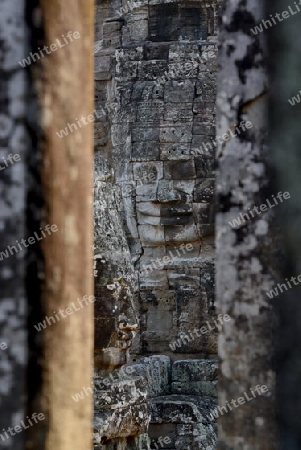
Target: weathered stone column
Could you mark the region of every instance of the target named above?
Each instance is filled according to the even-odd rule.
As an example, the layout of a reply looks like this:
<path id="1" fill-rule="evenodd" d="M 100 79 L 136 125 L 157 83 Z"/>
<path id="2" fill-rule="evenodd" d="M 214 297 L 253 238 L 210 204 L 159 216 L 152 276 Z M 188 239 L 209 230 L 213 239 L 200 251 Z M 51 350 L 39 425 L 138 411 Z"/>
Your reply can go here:
<path id="1" fill-rule="evenodd" d="M 219 354 L 220 362 L 219 385 L 219 407 L 226 407 L 219 411 L 219 449 L 276 449 L 277 436 L 275 429 L 275 376 L 272 368 L 274 315 L 272 302 L 265 293 L 273 287 L 272 242 L 275 247 L 275 231 L 271 226 L 272 210 L 267 207 L 257 213 L 252 208 L 265 204 L 274 192 L 269 190 L 266 160 L 269 155 L 265 145 L 267 129 L 266 120 L 266 103 L 267 81 L 265 70 L 266 63 L 264 33 L 255 34 L 250 30 L 264 17 L 262 0 L 248 0 L 243 2 L 224 0 L 222 6 L 222 13 L 220 31 L 220 65 L 217 104 L 218 108 L 217 133 L 219 144 L 218 152 L 219 166 L 217 176 L 217 189 L 219 210 L 216 222 L 217 266 L 217 300 L 219 312 L 230 315 L 234 319 L 225 324 L 219 335 Z M 267 385 L 268 391 L 259 393 L 254 390 L 257 385 Z M 230 139 L 220 137 L 230 129 L 233 135 Z M 236 225 L 228 222 L 239 219 Z"/>
<path id="2" fill-rule="evenodd" d="M 300 300 L 301 288 L 292 281 L 291 277 L 298 277 L 301 273 L 301 258 L 300 251 L 301 241 L 300 228 L 301 224 L 300 151 L 301 131 L 300 127 L 301 113 L 300 95 L 301 83 L 300 77 L 301 67 L 301 51 L 297 36 L 299 32 L 301 16 L 300 7 L 284 0 L 275 0 L 270 4 L 266 16 L 279 14 L 283 21 L 272 27 L 267 31 L 269 39 L 271 94 L 270 101 L 270 137 L 273 156 L 272 162 L 274 170 L 275 190 L 280 191 L 289 191 L 291 198 L 276 210 L 276 216 L 285 244 L 286 254 L 282 261 L 281 273 L 278 282 L 287 284 L 286 279 L 290 281 L 292 287 L 280 294 L 278 298 L 279 314 L 280 320 L 277 335 L 278 348 L 277 355 L 277 393 L 279 409 L 279 426 L 281 430 L 281 449 L 298 450 L 301 444 L 301 431 L 300 427 L 301 407 L 300 381 L 301 377 L 301 353 L 300 348 L 301 332 L 300 325 L 301 305 Z M 286 20 L 282 16 L 282 12 L 289 11 L 289 15 L 285 14 Z"/>
<path id="3" fill-rule="evenodd" d="M 24 2 L 19 0 L 1 0 L 0 5 L 0 29 L 1 51 L 0 66 L 1 80 L 0 103 L 0 187 L 1 191 L 0 206 L 0 282 L 1 286 L 0 311 L 0 368 L 1 378 L 0 401 L 0 434 L 10 426 L 17 424 L 24 416 L 26 398 L 25 393 L 25 379 L 27 359 L 27 349 L 26 314 L 27 310 L 24 281 L 25 269 L 25 261 L 24 252 L 16 254 L 9 252 L 8 246 L 16 245 L 16 240 L 20 241 L 25 235 L 25 170 L 27 151 L 27 147 L 25 139 L 25 95 L 27 88 L 25 81 L 25 72 L 18 63 L 26 48 L 26 30 L 24 12 Z M 5 445 L 6 449 L 20 450 L 24 448 L 24 432 L 11 437 L 3 435 L 0 445 Z"/>
<path id="4" fill-rule="evenodd" d="M 41 368 L 40 388 L 35 392 L 29 409 L 45 415 L 45 419 L 29 431 L 28 447 L 32 449 L 87 450 L 91 445 L 92 421 L 91 379 L 93 360 L 93 292 L 92 213 L 93 131 L 92 127 L 93 111 L 93 1 L 80 0 L 52 1 L 41 0 L 31 14 L 33 25 L 33 53 L 40 53 L 41 57 L 31 65 L 35 81 L 41 113 L 41 137 L 39 144 L 42 149 L 42 186 L 44 205 L 42 225 L 56 226 L 59 231 L 53 232 L 40 242 L 44 260 L 44 270 L 39 275 L 42 280 L 41 305 L 41 317 L 51 319 L 44 329 L 36 334 L 41 344 L 40 360 Z M 76 402 L 71 398 L 84 389 L 85 395 Z M 59 132 L 66 129 L 65 136 Z M 59 311 L 65 311 L 64 316 Z"/>

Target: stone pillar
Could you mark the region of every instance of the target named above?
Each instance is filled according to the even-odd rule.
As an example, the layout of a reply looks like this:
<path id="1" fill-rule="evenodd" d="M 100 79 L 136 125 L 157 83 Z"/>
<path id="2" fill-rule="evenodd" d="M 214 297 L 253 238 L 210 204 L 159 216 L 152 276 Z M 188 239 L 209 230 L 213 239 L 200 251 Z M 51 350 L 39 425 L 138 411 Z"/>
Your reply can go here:
<path id="1" fill-rule="evenodd" d="M 2 88 L 0 92 L 0 138 L 1 142 L 0 165 L 1 174 L 0 225 L 1 246 L 0 251 L 0 279 L 1 289 L 0 312 L 0 366 L 1 378 L 0 401 L 0 430 L 6 430 L 10 427 L 18 424 L 25 414 L 26 401 L 25 388 L 25 379 L 27 359 L 27 342 L 26 320 L 27 308 L 24 281 L 25 271 L 25 252 L 18 252 L 17 256 L 14 249 L 7 247 L 16 245 L 16 240 L 21 241 L 25 236 L 25 169 L 28 150 L 25 138 L 26 132 L 25 114 L 26 104 L 25 94 L 28 88 L 25 82 L 25 72 L 18 63 L 27 48 L 27 37 L 24 13 L 24 1 L 14 0 L 3 0 L 0 4 L 0 15 L 1 57 L 0 62 L 1 84 Z M 20 450 L 24 448 L 24 432 L 8 438 L 0 431 L 3 435 L 0 441 L 8 449 Z"/>
<path id="2" fill-rule="evenodd" d="M 63 2 L 41 0 L 34 9 L 29 8 L 29 18 L 32 22 L 32 52 L 40 54 L 40 58 L 30 64 L 37 93 L 40 111 L 40 132 L 38 144 L 42 154 L 41 175 L 41 186 L 44 204 L 41 224 L 42 229 L 48 224 L 56 229 L 39 242 L 44 260 L 44 268 L 38 275 L 41 280 L 40 320 L 47 318 L 46 328 L 36 334 L 35 340 L 41 345 L 38 362 L 41 373 L 37 380 L 36 391 L 31 385 L 30 412 L 44 413 L 45 419 L 29 429 L 28 445 L 31 449 L 86 450 L 91 447 L 92 421 L 91 381 L 93 358 L 93 290 L 92 215 L 93 131 L 92 124 L 93 116 L 93 2 L 84 0 L 67 1 Z M 76 402 L 72 397 L 84 391 L 83 397 Z M 66 131 L 63 136 L 60 130 Z M 30 365 L 34 369 L 33 360 Z"/>
<path id="3" fill-rule="evenodd" d="M 232 320 L 225 324 L 219 334 L 219 408 L 224 407 L 219 413 L 219 449 L 276 449 L 277 434 L 275 428 L 275 375 L 272 367 L 274 319 L 273 302 L 266 294 L 274 285 L 272 275 L 274 268 L 271 248 L 276 242 L 275 229 L 271 227 L 273 210 L 266 207 L 256 213 L 252 208 L 265 204 L 274 192 L 269 191 L 266 161 L 269 156 L 265 141 L 267 132 L 266 117 L 266 100 L 267 84 L 264 33 L 255 34 L 250 30 L 264 17 L 262 2 L 257 0 L 238 2 L 224 0 L 222 4 L 220 35 L 219 74 L 217 104 L 218 109 L 217 134 L 219 143 L 218 154 L 217 192 L 219 209 L 216 222 L 217 268 L 217 300 L 219 313 L 231 315 Z M 268 387 L 258 393 L 255 389 L 258 385 Z M 221 136 L 231 130 L 231 138 Z"/>
<path id="4" fill-rule="evenodd" d="M 295 37 L 300 25 L 300 13 L 293 3 L 288 17 L 285 13 L 286 19 L 267 30 L 269 41 L 271 87 L 270 108 L 270 133 L 271 147 L 273 154 L 272 164 L 275 183 L 275 191 L 289 192 L 291 198 L 281 204 L 281 208 L 276 210 L 277 223 L 281 230 L 285 244 L 286 254 L 282 260 L 281 271 L 277 282 L 281 284 L 285 283 L 288 289 L 283 291 L 275 300 L 278 304 L 280 320 L 277 335 L 277 395 L 279 408 L 279 426 L 281 430 L 281 449 L 297 450 L 301 444 L 300 420 L 301 410 L 301 397 L 299 388 L 301 376 L 300 351 L 300 341 L 301 337 L 300 324 L 301 305 L 300 300 L 300 287 L 291 278 L 301 275 L 300 240 L 301 211 L 300 194 L 300 143 L 301 135 L 300 124 L 301 106 L 298 102 L 301 86 L 300 80 L 301 60 L 301 50 Z M 270 5 L 265 17 L 281 13 L 288 10 L 288 4 L 283 0 L 276 0 Z M 286 279 L 290 282 L 292 288 L 287 284 Z"/>

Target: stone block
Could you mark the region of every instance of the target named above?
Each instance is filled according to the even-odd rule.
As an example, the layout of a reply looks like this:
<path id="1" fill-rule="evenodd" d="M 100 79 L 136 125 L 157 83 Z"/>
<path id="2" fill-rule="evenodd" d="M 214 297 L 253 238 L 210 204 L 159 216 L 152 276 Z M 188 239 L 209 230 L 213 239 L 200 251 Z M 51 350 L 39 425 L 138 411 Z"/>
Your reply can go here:
<path id="1" fill-rule="evenodd" d="M 147 127 L 143 127 L 138 125 L 133 125 L 132 128 L 132 141 L 133 143 L 137 142 L 139 143 L 147 141 L 159 141 L 159 127 L 155 127 L 151 126 Z"/>
<path id="2" fill-rule="evenodd" d="M 195 165 L 193 160 L 187 160 L 183 161 L 164 161 L 164 178 L 171 180 L 187 180 L 196 178 L 196 174 Z"/>
<path id="3" fill-rule="evenodd" d="M 131 146 L 130 137 L 128 136 L 126 140 L 123 144 L 119 145 L 114 145 L 112 149 L 112 154 L 113 160 L 114 162 L 127 163 L 127 165 L 131 157 L 131 150 L 132 150 Z M 120 139 L 119 142 L 122 142 L 123 138 L 120 134 L 120 136 L 116 135 L 114 138 L 114 143 L 118 142 L 117 139 Z M 119 128 L 124 129 L 122 126 Z M 115 125 L 114 127 L 114 132 L 115 130 Z M 128 166 L 131 167 L 131 164 Z"/>
<path id="4" fill-rule="evenodd" d="M 197 225 L 201 225 L 210 224 L 214 222 L 214 217 L 213 212 L 214 214 L 214 209 L 211 204 L 207 203 L 193 203 L 193 213 L 196 218 Z"/>
<path id="5" fill-rule="evenodd" d="M 172 181 L 170 180 L 163 179 L 158 181 L 157 191 L 157 195 L 156 198 L 161 204 L 168 203 L 178 203 L 181 199 L 181 195 L 172 189 Z"/>
<path id="6" fill-rule="evenodd" d="M 204 202 L 205 203 L 211 203 L 213 202 L 214 192 L 215 180 L 210 178 L 206 178 L 203 182 L 203 180 L 196 183 L 196 186 L 194 194 L 194 201 L 198 203 Z"/>
<path id="7" fill-rule="evenodd" d="M 187 122 L 189 123 L 183 124 L 181 124 L 173 126 L 162 126 L 160 129 L 160 142 L 163 143 L 191 143 L 192 139 L 192 123 Z"/>
<path id="8" fill-rule="evenodd" d="M 194 99 L 193 106 L 193 113 L 201 115 L 204 119 L 205 120 L 210 121 L 214 121 L 216 112 L 215 108 L 215 104 L 211 102 L 205 101 L 200 97 L 196 97 L 198 98 Z"/>
<path id="9" fill-rule="evenodd" d="M 159 450 L 160 448 L 165 449 L 171 449 L 175 448 L 176 434 L 176 425 L 172 424 L 154 424 L 150 423 L 148 432 L 151 440 L 151 449 Z"/>
<path id="10" fill-rule="evenodd" d="M 110 72 L 111 68 L 111 57 L 109 56 L 96 56 L 95 59 L 95 63 L 94 70 L 96 73 L 101 72 Z"/>
<path id="11" fill-rule="evenodd" d="M 154 184 L 158 180 L 163 178 L 163 162 L 156 162 L 150 161 L 152 162 L 137 162 L 133 164 L 133 170 L 134 178 L 137 182 L 137 186 L 140 184 Z"/>
<path id="12" fill-rule="evenodd" d="M 195 80 L 197 76 L 199 63 L 197 61 L 184 59 L 182 62 L 170 63 L 169 65 L 168 78 L 171 82 L 171 80 L 175 80 L 180 81 L 190 79 Z"/>
<path id="13" fill-rule="evenodd" d="M 115 176 L 116 182 L 126 182 L 132 180 L 132 165 L 129 163 L 123 160 L 124 161 L 113 161 L 115 162 L 114 166 L 115 172 Z"/>
<path id="14" fill-rule="evenodd" d="M 173 316 L 171 311 L 161 309 L 152 305 L 148 308 L 147 323 L 147 331 L 161 332 L 168 333 L 171 331 L 173 324 Z"/>
<path id="15" fill-rule="evenodd" d="M 120 36 L 122 25 L 122 21 L 118 20 L 120 21 L 115 21 L 105 22 L 103 25 L 103 38 L 105 39 L 117 37 L 119 38 Z"/>
<path id="16" fill-rule="evenodd" d="M 168 60 L 169 50 L 169 44 L 163 43 L 154 43 L 148 42 L 143 46 L 144 52 L 144 59 L 148 61 L 149 60 Z"/>
<path id="17" fill-rule="evenodd" d="M 200 5 L 164 4 L 156 4 L 157 0 L 150 0 L 149 36 L 149 40 L 156 42 L 162 42 L 184 40 L 195 40 L 206 39 L 207 35 L 207 29 L 206 22 L 202 15 L 202 8 Z M 162 19 L 166 17 L 166 21 Z"/>
<path id="18" fill-rule="evenodd" d="M 157 184 L 138 184 L 136 188 L 137 202 L 143 202 L 156 201 L 157 199 Z"/>
<path id="19" fill-rule="evenodd" d="M 193 154 L 200 157 L 213 159 L 215 158 L 216 148 L 217 144 L 215 140 L 208 136 L 202 135 L 193 135 L 192 139 L 191 152 Z"/>
<path id="20" fill-rule="evenodd" d="M 171 261 L 169 265 L 169 269 L 175 269 L 174 262 L 176 260 L 178 264 L 179 264 L 182 259 L 183 264 L 187 264 L 187 259 L 190 260 L 199 256 L 199 249 L 200 243 L 197 243 L 194 247 L 193 243 L 189 243 L 184 246 L 180 245 L 170 246 L 166 246 L 166 250 L 167 254 L 171 256 Z M 190 268 L 189 269 L 189 273 L 192 269 L 192 272 L 196 269 Z"/>
<path id="21" fill-rule="evenodd" d="M 200 450 L 215 450 L 217 442 L 217 427 L 215 423 L 205 425 L 201 423 L 193 424 L 193 434 L 194 440 L 196 447 Z"/>
<path id="22" fill-rule="evenodd" d="M 216 78 L 216 74 L 210 74 L 206 73 L 200 73 L 200 74 L 196 83 L 196 92 L 197 96 L 199 96 L 201 101 L 206 102 L 207 102 L 212 105 L 212 99 L 214 99 L 216 94 L 216 85 L 217 81 Z"/>
<path id="23" fill-rule="evenodd" d="M 210 223 L 212 224 L 200 224 L 198 227 L 198 232 L 201 239 L 206 238 L 214 236 L 214 223 Z"/>
<path id="24" fill-rule="evenodd" d="M 172 394 L 172 395 L 152 398 L 150 403 L 151 409 L 151 423 L 157 423 L 192 424 L 201 422 L 205 424 L 210 422 L 210 414 L 214 408 L 216 403 L 214 400 L 209 397 L 198 397 Z"/>
<path id="25" fill-rule="evenodd" d="M 115 58 L 117 62 L 118 62 L 138 61 L 143 59 L 143 48 L 140 46 L 134 47 L 132 46 L 128 47 L 124 47 L 124 46 L 121 48 L 117 48 L 115 51 Z"/>
<path id="26" fill-rule="evenodd" d="M 136 101 L 157 100 L 155 99 L 163 100 L 164 96 L 163 86 L 162 86 L 155 81 L 137 81 L 132 88 L 132 101 Z"/>
<path id="27" fill-rule="evenodd" d="M 175 161 L 191 159 L 192 158 L 190 146 L 190 144 L 186 143 L 182 144 L 172 143 L 169 143 L 165 144 L 161 144 L 160 147 L 160 159 L 163 160 L 175 160 Z"/>
<path id="28" fill-rule="evenodd" d="M 171 218 L 175 216 L 185 215 L 186 216 L 191 215 L 192 210 L 192 206 L 190 204 L 182 203 L 178 203 L 174 205 L 166 205 L 168 206 L 162 205 L 160 208 L 160 214 L 162 217 Z"/>
<path id="29" fill-rule="evenodd" d="M 96 151 L 100 149 L 98 148 L 101 147 L 106 146 L 109 141 L 109 137 L 110 133 L 109 129 L 108 124 L 98 123 L 95 127 L 94 139 L 94 143 Z"/>
<path id="30" fill-rule="evenodd" d="M 193 135 L 204 135 L 208 140 L 208 136 L 215 136 L 215 127 L 212 123 L 203 121 L 197 121 L 194 119 L 193 127 L 192 132 Z"/>
<path id="31" fill-rule="evenodd" d="M 191 243 L 198 241 L 199 239 L 196 226 L 193 224 L 184 227 L 179 225 L 177 227 L 176 225 L 172 226 L 166 227 L 164 237 L 165 235 L 165 242 L 169 244 L 169 245 L 173 244 L 190 242 Z"/>
<path id="32" fill-rule="evenodd" d="M 175 297 L 174 292 L 170 291 L 165 291 L 165 292 L 158 290 L 159 291 L 153 290 L 156 299 L 156 303 L 160 306 L 160 309 L 165 310 L 174 311 L 175 307 Z"/>
<path id="33" fill-rule="evenodd" d="M 146 403 L 139 404 L 112 410 L 100 410 L 95 412 L 94 417 L 94 429 L 103 437 L 110 439 L 131 436 L 146 432 L 149 419 L 149 409 Z"/>
<path id="34" fill-rule="evenodd" d="M 192 195 L 195 188 L 196 179 L 190 179 L 188 180 L 173 180 L 172 183 L 172 188 L 178 192 L 186 194 L 182 197 L 186 199 L 185 203 L 192 203 Z"/>
<path id="35" fill-rule="evenodd" d="M 116 64 L 115 69 L 115 76 L 117 81 L 127 81 L 134 80 L 137 78 L 138 74 L 138 62 L 134 61 L 128 61 L 124 62 L 121 62 Z"/>
<path id="36" fill-rule="evenodd" d="M 195 166 L 196 174 L 197 178 L 213 178 L 215 174 L 215 170 L 216 164 L 215 160 L 212 158 L 207 158 L 205 159 L 200 157 L 196 157 L 194 161 L 195 162 Z"/>
<path id="37" fill-rule="evenodd" d="M 120 82 L 118 83 L 118 87 L 116 90 L 116 99 L 118 103 L 118 106 L 123 107 L 129 107 L 131 102 L 131 97 L 132 83 L 130 82 Z"/>
<path id="38" fill-rule="evenodd" d="M 137 211 L 137 215 L 138 223 L 142 225 L 160 225 L 160 205 L 154 203 L 144 202 L 140 202 L 136 204 Z M 140 261 L 146 264 L 151 264 L 153 260 L 154 262 L 155 256 L 151 255 L 150 257 L 148 250 L 142 256 Z M 158 247 L 157 251 L 153 252 L 154 255 L 158 253 L 160 254 L 156 258 L 162 255 L 161 247 Z"/>
<path id="39" fill-rule="evenodd" d="M 173 382 L 171 387 L 173 395 L 174 394 L 198 395 L 204 396 L 217 397 L 217 382 L 205 381 L 190 381 L 182 383 L 178 382 Z"/>
<path id="40" fill-rule="evenodd" d="M 182 225 L 191 225 L 193 222 L 193 218 L 186 215 L 175 215 L 171 217 L 161 217 L 160 220 L 160 224 L 163 225 L 167 226 Z"/>
<path id="41" fill-rule="evenodd" d="M 171 365 L 169 357 L 164 355 L 154 355 L 147 358 L 147 364 L 150 383 L 149 386 L 149 393 L 150 397 L 155 397 L 165 395 L 170 393 L 170 371 Z"/>
<path id="42" fill-rule="evenodd" d="M 120 106 L 115 108 L 112 111 L 110 115 L 112 124 L 119 124 L 123 122 L 127 122 L 134 123 L 137 121 L 137 109 L 132 105 L 131 105 L 127 107 L 120 107 Z"/>
<path id="43" fill-rule="evenodd" d="M 143 243 L 147 244 L 148 243 L 152 243 L 152 246 L 156 245 L 160 245 L 164 243 L 164 228 L 160 226 L 144 225 L 139 225 L 138 228 L 140 238 L 142 242 Z"/>
<path id="44" fill-rule="evenodd" d="M 133 144 L 132 151 L 132 160 L 135 161 L 148 161 L 159 160 L 160 152 L 160 150 L 159 143 L 155 141 L 153 142 L 140 142 L 142 143 L 137 142 Z"/>
<path id="45" fill-rule="evenodd" d="M 117 46 L 121 45 L 121 33 L 120 35 L 116 35 L 111 37 L 112 38 L 106 38 L 102 40 L 102 48 L 101 53 L 109 53 L 114 54 L 114 51 Z"/>
<path id="46" fill-rule="evenodd" d="M 132 437 L 126 439 L 126 441 L 125 446 L 126 450 L 149 450 L 150 448 L 150 439 L 147 433 L 143 433 L 145 434 L 140 434 L 136 436 L 130 436 Z M 114 441 L 111 449 L 108 444 L 107 446 L 106 444 L 106 450 L 116 450 L 116 444 Z M 99 449 L 95 449 L 93 450 L 97 450 Z"/>
<path id="47" fill-rule="evenodd" d="M 119 370 L 124 373 L 124 377 L 132 378 L 133 377 L 141 377 L 145 379 L 148 385 L 149 382 L 148 377 L 148 372 L 147 365 L 139 362 L 138 364 L 135 364 L 124 366 Z"/>
<path id="48" fill-rule="evenodd" d="M 151 5 L 149 8 L 149 41 L 158 42 L 164 42 L 176 40 L 178 34 L 175 28 L 174 20 L 177 19 L 177 14 L 178 10 L 177 5 L 171 4 L 168 5 L 163 4 L 159 5 Z"/>
<path id="49" fill-rule="evenodd" d="M 177 43 L 172 43 L 169 48 L 169 60 L 171 63 L 174 62 L 182 62 L 188 60 L 195 61 L 195 62 L 199 61 L 200 55 L 199 45 L 185 42 L 179 42 Z"/>
<path id="50" fill-rule="evenodd" d="M 136 405 L 148 402 L 148 395 L 147 382 L 144 377 L 133 377 L 126 379 L 120 379 L 112 382 L 110 378 L 107 379 L 106 389 L 104 391 L 100 378 L 100 389 L 97 382 L 95 384 L 94 394 L 95 400 L 94 404 L 96 410 L 107 409 L 105 408 L 116 409 L 126 408 L 131 405 Z"/>
<path id="51" fill-rule="evenodd" d="M 197 289 L 199 285 L 199 268 L 187 268 L 188 264 L 191 263 L 191 259 L 180 258 L 177 260 L 173 260 L 170 265 L 170 269 L 167 274 L 169 284 L 171 288 L 176 289 L 180 285 L 182 289 L 180 291 L 180 295 L 177 289 L 176 291 L 177 307 L 179 307 L 179 294 L 182 299 L 183 297 L 183 290 L 185 289 L 187 295 L 187 290 L 192 289 Z M 196 244 L 193 250 L 192 258 L 197 258 L 200 254 L 200 250 L 199 245 L 201 244 Z M 188 315 L 188 312 L 184 313 Z"/>
<path id="52" fill-rule="evenodd" d="M 170 103 L 192 103 L 194 98 L 195 83 L 191 80 L 177 81 L 174 80 L 166 82 L 164 89 L 164 98 L 165 102 Z"/>
<path id="53" fill-rule="evenodd" d="M 202 264 L 200 275 L 201 277 L 201 284 L 202 288 L 206 291 L 206 295 L 209 303 L 213 308 L 215 301 L 215 271 L 214 260 L 209 260 Z M 209 248 L 210 248 L 210 242 L 206 243 Z M 213 249 L 215 248 L 212 245 Z M 213 244 L 214 246 L 214 241 Z"/>
<path id="54" fill-rule="evenodd" d="M 111 126 L 111 134 L 112 142 L 113 146 L 123 145 L 126 144 L 128 135 L 129 133 L 129 126 L 126 122 L 122 124 L 115 124 Z"/>
<path id="55" fill-rule="evenodd" d="M 144 204 L 145 204 L 147 208 L 147 213 L 141 212 L 141 209 L 137 210 L 137 220 L 139 225 L 159 225 L 161 224 L 160 213 L 160 206 L 158 205 L 152 205 L 152 209 L 149 208 L 149 203 L 145 202 L 140 202 L 139 204 L 140 206 Z M 151 209 L 154 210 L 152 211 L 156 210 L 156 214 L 152 214 L 150 213 Z"/>
<path id="56" fill-rule="evenodd" d="M 156 353 L 158 354 L 162 352 L 169 352 L 170 350 L 168 345 L 169 339 L 168 337 L 170 333 L 165 332 L 161 331 L 156 332 L 154 331 L 149 331 L 145 332 L 142 332 L 141 336 L 142 344 L 142 349 L 143 349 L 145 353 Z"/>
<path id="57" fill-rule="evenodd" d="M 157 299 L 155 294 L 154 294 L 153 290 L 148 290 L 150 291 L 145 291 L 140 293 L 140 300 L 142 304 L 149 304 L 158 305 Z"/>
<path id="58" fill-rule="evenodd" d="M 163 119 L 164 115 L 164 105 L 162 101 L 158 100 L 153 100 L 155 101 L 148 101 L 140 102 L 137 107 L 137 122 L 159 122 Z"/>
<path id="59" fill-rule="evenodd" d="M 193 120 L 193 115 L 192 108 L 190 104 L 176 103 L 165 103 L 164 108 L 164 120 L 174 122 L 178 122 L 180 123 L 185 122 L 189 122 Z"/>
<path id="60" fill-rule="evenodd" d="M 172 382 L 181 382 L 183 383 L 191 381 L 217 381 L 218 371 L 218 365 L 216 360 L 182 360 L 174 362 L 172 366 Z"/>
<path id="61" fill-rule="evenodd" d="M 216 57 L 212 58 L 209 58 L 205 63 L 205 67 L 206 73 L 214 73 L 216 74 L 218 70 L 218 59 L 216 54 Z"/>
<path id="62" fill-rule="evenodd" d="M 138 76 L 140 80 L 151 81 L 155 81 L 159 78 L 164 76 L 165 72 L 169 71 L 168 70 L 168 65 L 166 61 L 157 61 L 151 60 L 153 61 L 142 61 L 138 63 Z"/>

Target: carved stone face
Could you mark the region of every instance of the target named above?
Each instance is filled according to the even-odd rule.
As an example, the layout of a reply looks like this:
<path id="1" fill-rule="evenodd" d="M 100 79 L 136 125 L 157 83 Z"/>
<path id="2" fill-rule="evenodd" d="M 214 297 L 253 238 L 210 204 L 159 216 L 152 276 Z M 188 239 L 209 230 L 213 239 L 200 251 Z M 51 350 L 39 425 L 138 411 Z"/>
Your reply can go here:
<path id="1" fill-rule="evenodd" d="M 169 352 L 169 341 L 183 332 L 203 323 L 208 317 L 210 307 L 208 297 L 202 290 L 200 274 L 206 257 L 213 258 L 213 216 L 214 158 L 215 148 L 211 137 L 214 133 L 214 104 L 206 101 L 212 88 L 212 73 L 191 73 L 191 65 L 187 71 L 188 80 L 170 69 L 176 65 L 185 66 L 173 60 L 183 54 L 183 60 L 200 61 L 203 50 L 196 44 L 148 43 L 144 49 L 138 47 L 122 48 L 117 56 L 116 96 L 117 106 L 111 131 L 113 148 L 112 157 L 115 180 L 122 193 L 124 221 L 133 259 L 139 274 L 139 287 L 141 303 L 141 342 L 148 351 Z M 149 79 L 149 72 L 160 65 L 158 60 L 164 57 L 168 60 L 166 70 L 170 78 L 153 81 Z M 133 58 L 138 60 L 138 79 L 131 81 L 125 62 L 129 60 L 133 64 Z M 198 344 L 196 340 L 188 347 L 187 352 L 197 352 Z M 142 59 L 147 53 L 147 62 Z"/>

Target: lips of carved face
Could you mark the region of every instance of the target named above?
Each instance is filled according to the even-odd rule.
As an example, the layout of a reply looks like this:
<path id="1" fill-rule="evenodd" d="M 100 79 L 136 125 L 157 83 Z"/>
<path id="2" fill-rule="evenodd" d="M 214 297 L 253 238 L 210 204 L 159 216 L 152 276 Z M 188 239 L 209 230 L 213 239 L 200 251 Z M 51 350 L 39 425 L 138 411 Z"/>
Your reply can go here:
<path id="1" fill-rule="evenodd" d="M 187 183 L 178 181 L 178 186 L 174 181 L 161 179 L 157 181 L 156 185 L 149 185 L 153 190 L 153 196 L 146 201 L 137 201 L 136 207 L 137 207 L 138 222 L 140 225 L 167 226 L 181 226 L 183 227 L 193 225 L 192 204 L 192 197 L 190 190 L 192 191 L 193 187 L 192 182 L 187 191 Z"/>
<path id="2" fill-rule="evenodd" d="M 170 205 L 161 205 L 160 210 L 160 224 L 165 226 L 172 225 L 188 225 L 193 223 L 192 210 L 191 205 L 183 203 L 177 203 L 172 206 Z"/>
<path id="3" fill-rule="evenodd" d="M 179 193 L 171 191 L 168 195 L 170 201 L 167 201 L 167 196 L 163 196 L 165 201 L 161 203 L 158 198 L 151 202 L 138 202 L 137 205 L 138 222 L 140 223 L 144 222 L 150 225 L 186 225 L 192 223 L 192 205 L 182 202 L 186 200 Z"/>

